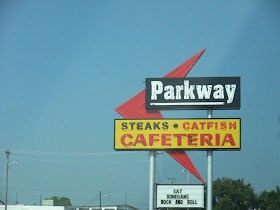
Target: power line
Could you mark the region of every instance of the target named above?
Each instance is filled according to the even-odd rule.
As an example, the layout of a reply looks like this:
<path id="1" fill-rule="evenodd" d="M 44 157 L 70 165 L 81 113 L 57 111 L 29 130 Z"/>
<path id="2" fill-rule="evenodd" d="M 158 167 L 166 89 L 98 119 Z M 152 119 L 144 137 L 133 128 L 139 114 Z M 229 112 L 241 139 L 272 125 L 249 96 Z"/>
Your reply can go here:
<path id="1" fill-rule="evenodd" d="M 24 154 L 31 155 L 45 155 L 62 156 L 95 156 L 114 155 L 118 155 L 122 154 L 122 155 L 127 153 L 128 155 L 129 153 L 132 154 L 128 151 L 110 152 L 90 153 L 86 153 L 78 152 L 74 153 L 62 152 L 45 152 L 33 150 L 14 149 L 13 149 L 10 149 L 16 154 L 21 154 L 26 155 Z M 2 151 L 4 151 L 3 148 Z"/>
<path id="2" fill-rule="evenodd" d="M 94 161 L 88 160 L 87 162 L 91 163 L 89 164 L 102 165 L 102 166 L 109 165 L 122 165 L 126 166 L 127 163 L 132 163 L 130 162 L 137 163 L 146 163 L 149 161 L 145 160 L 127 160 L 115 161 L 111 161 L 107 160 L 110 162 L 103 161 L 101 162 L 98 160 L 95 164 Z M 66 159 L 68 160 L 56 160 L 58 159 L 53 160 L 47 159 L 29 158 L 17 156 L 13 156 L 14 158 L 21 159 L 29 160 L 34 161 L 44 162 L 57 163 L 72 163 L 70 164 L 76 163 L 80 163 L 80 161 L 76 161 L 76 162 L 71 159 L 72 160 Z"/>

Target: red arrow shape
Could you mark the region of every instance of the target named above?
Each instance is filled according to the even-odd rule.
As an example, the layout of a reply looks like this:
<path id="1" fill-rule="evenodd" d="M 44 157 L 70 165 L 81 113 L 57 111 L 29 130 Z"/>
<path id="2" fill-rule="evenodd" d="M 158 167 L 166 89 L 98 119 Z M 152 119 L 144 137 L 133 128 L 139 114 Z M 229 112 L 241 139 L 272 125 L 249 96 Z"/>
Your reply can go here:
<path id="1" fill-rule="evenodd" d="M 115 110 L 126 119 L 158 119 L 163 118 L 159 110 L 146 110 L 145 105 L 145 89 L 139 93 L 117 108 Z M 204 184 L 204 182 L 200 175 L 193 164 L 185 151 L 181 150 L 166 150 L 167 153 L 195 176 Z M 169 78 L 176 77 L 185 77 L 206 49 L 204 49 L 182 64 L 163 77 Z"/>

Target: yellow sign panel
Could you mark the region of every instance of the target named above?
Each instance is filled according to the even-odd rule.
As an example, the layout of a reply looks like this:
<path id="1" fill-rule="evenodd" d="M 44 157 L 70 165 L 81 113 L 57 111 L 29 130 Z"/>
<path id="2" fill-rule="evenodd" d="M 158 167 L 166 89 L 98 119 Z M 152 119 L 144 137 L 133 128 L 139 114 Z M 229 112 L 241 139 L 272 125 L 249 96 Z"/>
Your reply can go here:
<path id="1" fill-rule="evenodd" d="M 241 146 L 240 129 L 241 119 L 237 118 L 232 119 L 148 119 L 126 120 L 115 120 L 115 150 L 154 150 L 152 149 L 160 150 L 173 149 L 196 150 L 218 149 L 221 150 L 240 150 Z"/>

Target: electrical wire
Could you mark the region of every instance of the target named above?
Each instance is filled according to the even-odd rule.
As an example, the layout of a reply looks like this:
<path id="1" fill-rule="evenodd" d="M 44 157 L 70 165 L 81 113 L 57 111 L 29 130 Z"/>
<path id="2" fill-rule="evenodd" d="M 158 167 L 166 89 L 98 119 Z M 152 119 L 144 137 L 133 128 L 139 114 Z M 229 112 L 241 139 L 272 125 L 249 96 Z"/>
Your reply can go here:
<path id="1" fill-rule="evenodd" d="M 109 152 L 91 153 L 85 153 L 79 152 L 75 153 L 63 152 L 45 152 L 33 150 L 14 149 L 13 149 L 9 149 L 15 154 L 30 155 L 41 155 L 58 156 L 73 156 L 71 157 L 78 156 L 99 156 L 116 155 L 131 154 L 129 151 L 123 151 L 113 152 Z M 2 149 L 1 152 L 6 151 Z"/>
<path id="2" fill-rule="evenodd" d="M 94 162 L 90 160 L 86 161 L 89 162 L 92 166 L 93 164 L 97 165 L 101 165 L 104 166 L 109 165 L 114 166 L 112 165 L 126 166 L 127 163 L 132 163 L 130 162 L 137 163 L 145 163 L 149 162 L 146 160 L 131 160 L 113 161 L 106 162 L 106 161 L 101 162 L 99 161 L 94 163 Z M 53 160 L 47 159 L 29 158 L 27 157 L 13 156 L 13 158 L 18 159 L 19 159 L 43 162 L 60 163 L 67 163 L 74 164 L 76 162 L 72 160 L 66 159 L 68 160 L 59 160 L 55 159 Z M 78 163 L 80 163 L 80 161 L 76 161 L 77 164 Z"/>

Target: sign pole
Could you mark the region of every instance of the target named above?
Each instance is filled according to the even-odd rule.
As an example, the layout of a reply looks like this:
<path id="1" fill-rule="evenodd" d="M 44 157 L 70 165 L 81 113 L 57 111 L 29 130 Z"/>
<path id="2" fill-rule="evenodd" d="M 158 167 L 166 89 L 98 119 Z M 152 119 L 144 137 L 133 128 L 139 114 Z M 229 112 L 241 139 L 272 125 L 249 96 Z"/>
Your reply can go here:
<path id="1" fill-rule="evenodd" d="M 150 169 L 149 182 L 149 210 L 153 210 L 154 208 L 154 193 L 155 177 L 155 151 L 153 150 L 151 150 L 150 153 L 149 161 L 150 165 L 149 171 Z"/>
<path id="2" fill-rule="evenodd" d="M 209 149 L 208 151 L 207 149 L 207 210 L 212 210 L 212 195 L 213 177 L 213 150 Z M 208 109 L 207 112 L 207 116 L 208 118 L 212 118 L 212 109 Z"/>

